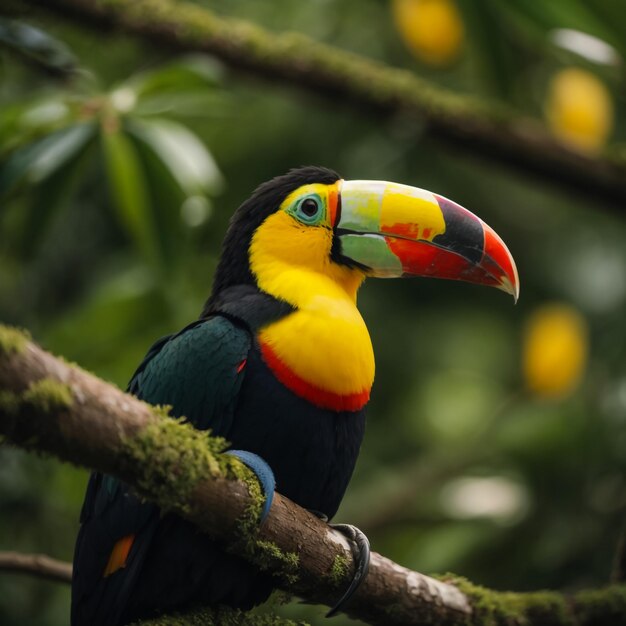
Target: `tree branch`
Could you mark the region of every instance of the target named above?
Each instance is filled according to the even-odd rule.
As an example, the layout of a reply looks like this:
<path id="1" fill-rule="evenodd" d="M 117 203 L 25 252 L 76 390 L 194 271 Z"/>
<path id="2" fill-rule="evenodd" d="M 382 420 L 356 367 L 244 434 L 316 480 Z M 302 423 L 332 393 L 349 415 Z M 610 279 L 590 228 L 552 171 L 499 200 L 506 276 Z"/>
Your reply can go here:
<path id="1" fill-rule="evenodd" d="M 72 581 L 72 564 L 57 560 L 42 554 L 24 554 L 16 552 L 0 552 L 0 571 L 5 571 L 19 573 L 25 573 L 49 580 L 68 583 Z"/>
<path id="2" fill-rule="evenodd" d="M 177 613 L 135 622 L 130 626 L 262 626 L 309 626 L 304 622 L 295 622 L 290 619 L 280 617 L 273 614 L 261 614 L 254 612 L 245 612 L 227 607 L 204 607 L 183 613 Z"/>
<path id="3" fill-rule="evenodd" d="M 185 51 L 198 51 L 210 53 L 233 67 L 273 81 L 294 85 L 331 99 L 334 106 L 343 101 L 364 110 L 415 117 L 424 122 L 431 133 L 473 154 L 478 154 L 564 184 L 570 189 L 587 192 L 618 203 L 626 200 L 626 152 L 623 147 L 599 156 L 577 152 L 550 135 L 540 123 L 503 107 L 464 97 L 434 86 L 408 71 L 390 67 L 294 33 L 274 34 L 245 21 L 218 16 L 204 7 L 189 3 L 169 0 L 22 0 L 30 7 L 51 12 L 65 19 L 70 18 L 102 27 L 107 26 L 136 35 L 157 45 Z"/>
<path id="4" fill-rule="evenodd" d="M 225 607 L 204 607 L 180 614 L 175 614 L 137 622 L 135 626 L 174 626 L 198 624 L 205 626 L 218 626 L 226 624 L 241 626 L 299 626 L 296 622 L 273 615 L 249 615 L 242 611 Z M 46 555 L 40 554 L 26 554 L 15 552 L 0 552 L 0 571 L 26 574 L 56 582 L 67 583 L 72 583 L 72 564 L 54 559 Z"/>
<path id="5" fill-rule="evenodd" d="M 135 488 L 144 497 L 180 515 L 223 542 L 231 550 L 276 575 L 278 587 L 314 602 L 332 606 L 350 579 L 354 565 L 345 539 L 316 517 L 276 493 L 269 516 L 261 527 L 257 524 L 263 500 L 256 478 L 233 457 L 221 454 L 224 442 L 164 415 L 164 411 L 141 402 L 93 376 L 48 354 L 18 331 L 0 325 L 0 432 L 7 440 L 28 449 L 50 453 L 58 458 L 114 475 Z M 621 585 L 565 596 L 555 592 L 519 594 L 493 592 L 449 576 L 447 581 L 437 580 L 407 569 L 374 552 L 368 576 L 347 609 L 349 615 L 374 624 L 469 625 L 488 624 L 494 626 L 524 623 L 559 625 L 626 625 L 626 585 Z"/>

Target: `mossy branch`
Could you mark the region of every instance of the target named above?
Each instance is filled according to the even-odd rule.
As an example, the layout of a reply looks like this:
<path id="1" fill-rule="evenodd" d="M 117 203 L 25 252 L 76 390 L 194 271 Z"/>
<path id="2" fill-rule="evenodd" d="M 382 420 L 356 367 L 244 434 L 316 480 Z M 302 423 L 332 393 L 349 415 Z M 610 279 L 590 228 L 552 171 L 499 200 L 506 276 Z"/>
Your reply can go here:
<path id="1" fill-rule="evenodd" d="M 208 52 L 233 67 L 273 81 L 296 86 L 331 100 L 334 106 L 346 104 L 359 110 L 418 119 L 435 136 L 456 144 L 459 149 L 536 174 L 547 180 L 563 183 L 573 190 L 590 192 L 595 196 L 621 203 L 626 199 L 626 151 L 619 148 L 603 155 L 585 154 L 574 150 L 550 135 L 540 123 L 502 106 L 459 95 L 435 86 L 409 71 L 395 68 L 316 41 L 298 33 L 273 33 L 246 21 L 219 16 L 202 6 L 176 0 L 22 0 L 28 7 L 96 26 L 100 31 L 107 26 L 175 50 Z"/>
<path id="2" fill-rule="evenodd" d="M 354 566 L 346 540 L 317 518 L 277 493 L 267 520 L 259 527 L 262 496 L 255 478 L 233 457 L 222 454 L 226 443 L 167 416 L 165 409 L 152 407 L 88 373 L 45 352 L 18 331 L 0 325 L 0 433 L 8 441 L 25 448 L 54 455 L 60 459 L 114 475 L 136 489 L 144 497 L 189 520 L 240 555 L 275 575 L 277 587 L 316 603 L 333 605 L 350 579 Z M 345 611 L 349 615 L 373 624 L 420 624 L 424 626 L 504 626 L 526 624 L 559 626 L 626 625 L 626 585 L 622 584 L 568 596 L 555 592 L 516 594 L 485 590 L 453 576 L 438 580 L 407 569 L 374 552 L 368 576 Z"/>
<path id="3" fill-rule="evenodd" d="M 130 626 L 309 626 L 303 622 L 298 622 L 273 615 L 249 613 L 226 607 L 212 608 L 206 607 L 179 614 L 173 614 L 134 623 Z"/>

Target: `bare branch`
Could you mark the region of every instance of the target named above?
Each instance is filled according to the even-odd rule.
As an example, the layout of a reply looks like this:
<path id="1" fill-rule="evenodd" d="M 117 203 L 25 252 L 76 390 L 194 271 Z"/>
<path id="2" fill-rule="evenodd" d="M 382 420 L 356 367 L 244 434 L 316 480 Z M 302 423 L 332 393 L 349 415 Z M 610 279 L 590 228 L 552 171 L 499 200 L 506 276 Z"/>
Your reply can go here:
<path id="1" fill-rule="evenodd" d="M 71 582 L 72 576 L 72 564 L 57 560 L 42 554 L 26 554 L 8 551 L 10 552 L 0 552 L 0 571 L 5 571 L 17 573 L 25 573 L 49 580 L 67 583 Z"/>
<path id="2" fill-rule="evenodd" d="M 350 578 L 354 566 L 347 541 L 324 523 L 277 493 L 268 518 L 260 528 L 257 520 L 263 502 L 256 479 L 233 457 L 220 454 L 224 443 L 175 420 L 93 376 L 48 354 L 18 331 L 0 325 L 0 432 L 10 441 L 28 449 L 47 452 L 65 460 L 115 475 L 137 489 L 141 495 L 184 517 L 224 543 L 231 550 L 276 575 L 277 586 L 316 603 L 333 605 Z M 346 611 L 351 616 L 375 624 L 412 624 L 450 626 L 487 624 L 495 626 L 519 623 L 574 625 L 611 624 L 615 626 L 626 625 L 626 585 L 616 585 L 602 590 L 582 592 L 570 597 L 552 591 L 523 594 L 501 593 L 479 588 L 461 579 L 438 580 L 407 569 L 378 554 L 373 554 L 369 574 Z"/>
<path id="3" fill-rule="evenodd" d="M 227 607 L 205 607 L 184 613 L 170 615 L 137 622 L 135 626 L 179 626 L 183 624 L 203 624 L 203 626 L 219 626 L 226 623 L 241 626 L 299 626 L 294 621 L 281 618 L 273 614 L 248 616 L 245 612 Z M 67 583 L 72 583 L 72 564 L 54 559 L 46 555 L 40 554 L 27 554 L 15 552 L 0 552 L 0 572 L 7 572 L 30 575 L 56 582 Z"/>

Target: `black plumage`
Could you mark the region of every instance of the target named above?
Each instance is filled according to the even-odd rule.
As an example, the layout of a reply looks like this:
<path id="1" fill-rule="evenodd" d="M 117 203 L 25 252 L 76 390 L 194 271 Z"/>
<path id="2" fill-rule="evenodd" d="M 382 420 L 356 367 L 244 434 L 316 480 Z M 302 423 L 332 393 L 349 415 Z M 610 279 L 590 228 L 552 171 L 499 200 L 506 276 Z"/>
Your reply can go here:
<path id="1" fill-rule="evenodd" d="M 214 302 L 226 288 L 238 285 L 256 285 L 248 260 L 248 251 L 253 234 L 265 219 L 279 207 L 281 202 L 293 191 L 306 184 L 315 183 L 331 184 L 341 178 L 337 173 L 327 168 L 314 166 L 308 166 L 292 170 L 288 173 L 261 184 L 248 199 L 240 206 L 231 219 L 229 227 L 223 242 L 222 251 L 214 279 L 212 291 L 204 310 L 203 315 L 212 309 Z"/>
<path id="2" fill-rule="evenodd" d="M 212 292 L 199 320 L 172 336 L 159 340 L 150 350 L 129 384 L 129 391 L 150 403 L 171 405 L 175 416 L 185 415 L 197 428 L 211 430 L 231 442 L 234 448 L 252 451 L 266 460 L 276 474 L 277 490 L 302 506 L 334 516 L 354 468 L 364 430 L 364 410 L 339 412 L 318 408 L 284 387 L 264 362 L 257 340 L 257 330 L 294 312 L 294 307 L 259 290 L 248 265 L 247 251 L 254 231 L 290 192 L 309 182 L 333 183 L 339 175 L 325 168 L 302 168 L 264 184 L 236 212 L 227 233 Z M 88 485 L 75 552 L 72 603 L 72 626 L 112 626 L 199 603 L 226 604 L 246 609 L 266 599 L 274 586 L 271 578 L 241 559 L 224 553 L 220 546 L 173 513 L 162 516 L 157 506 L 140 501 L 126 486 L 105 475 L 93 474 Z M 136 535 L 125 567 L 106 577 L 102 576 L 115 541 L 128 534 Z"/>

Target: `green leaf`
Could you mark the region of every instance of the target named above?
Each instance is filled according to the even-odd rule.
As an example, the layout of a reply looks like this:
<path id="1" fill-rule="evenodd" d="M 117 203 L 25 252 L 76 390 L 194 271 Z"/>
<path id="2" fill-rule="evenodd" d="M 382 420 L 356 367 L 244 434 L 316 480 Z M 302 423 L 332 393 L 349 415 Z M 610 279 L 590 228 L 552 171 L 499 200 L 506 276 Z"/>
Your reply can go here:
<path id="1" fill-rule="evenodd" d="M 201 112 L 204 116 L 223 107 L 223 94 L 216 88 L 218 83 L 219 67 L 206 57 L 198 56 L 184 59 L 150 71 L 137 74 L 117 86 L 110 94 L 110 102 L 121 113 L 152 115 L 166 112 L 179 115 L 195 115 Z"/>
<path id="2" fill-rule="evenodd" d="M 91 122 L 84 122 L 60 129 L 42 139 L 27 145 L 15 151 L 9 158 L 0 171 L 0 196 L 5 195 L 16 189 L 20 185 L 37 185 L 61 168 L 79 152 L 95 134 L 95 125 Z"/>
<path id="3" fill-rule="evenodd" d="M 24 57 L 42 67 L 52 74 L 62 75 L 71 73 L 76 70 L 78 63 L 76 58 L 65 44 L 41 30 L 20 21 L 0 17 L 0 44 L 17 52 Z"/>
<path id="4" fill-rule="evenodd" d="M 62 94 L 49 94 L 27 97 L 4 105 L 0 117 L 0 159 L 29 144 L 34 143 L 49 135 L 55 131 L 73 124 L 75 120 L 70 107 Z"/>
<path id="5" fill-rule="evenodd" d="M 102 144 L 109 185 L 114 205 L 120 222 L 145 258 L 153 265 L 160 265 L 163 259 L 157 244 L 146 182 L 143 169 L 134 146 L 128 137 L 120 130 L 102 133 Z"/>
<path id="6" fill-rule="evenodd" d="M 174 92 L 157 93 L 141 99 L 136 104 L 133 109 L 133 115 L 145 116 L 166 115 L 180 117 L 200 117 L 204 119 L 211 117 L 221 117 L 228 111 L 228 98 L 225 94 L 212 90 L 201 89 L 203 90 L 190 90 Z"/>
<path id="7" fill-rule="evenodd" d="M 220 67 L 208 57 L 198 55 L 185 58 L 152 71 L 136 75 L 121 86 L 130 86 L 136 94 L 138 99 L 154 96 L 159 96 L 165 93 L 176 93 L 200 90 L 212 90 L 218 86 L 221 72 Z"/>
<path id="8" fill-rule="evenodd" d="M 181 218 L 181 207 L 187 196 L 174 177 L 169 169 L 154 151 L 151 146 L 133 133 L 129 133 L 129 137 L 133 142 L 143 167 L 152 209 L 156 235 L 167 262 L 167 268 L 174 267 L 181 262 L 184 251 L 184 235 Z"/>
<path id="9" fill-rule="evenodd" d="M 89 153 L 94 144 L 92 135 L 89 141 L 84 144 L 53 173 L 34 189 L 22 225 L 22 231 L 18 243 L 18 252 L 23 256 L 29 257 L 35 252 L 44 238 L 48 228 L 68 204 L 69 199 L 79 180 L 85 164 L 89 158 Z"/>
<path id="10" fill-rule="evenodd" d="M 112 91 L 110 97 L 113 106 L 123 113 L 128 113 L 132 111 L 134 115 L 151 115 L 202 116 L 221 114 L 226 108 L 226 95 L 217 86 L 221 68 L 205 56 L 196 56 L 186 58 L 151 71 L 135 75 Z"/>
<path id="11" fill-rule="evenodd" d="M 129 130 L 133 135 L 147 144 L 165 165 L 188 196 L 216 193 L 223 187 L 223 178 L 211 154 L 201 141 L 190 131 L 179 123 L 158 119 L 153 120 L 134 120 Z"/>

